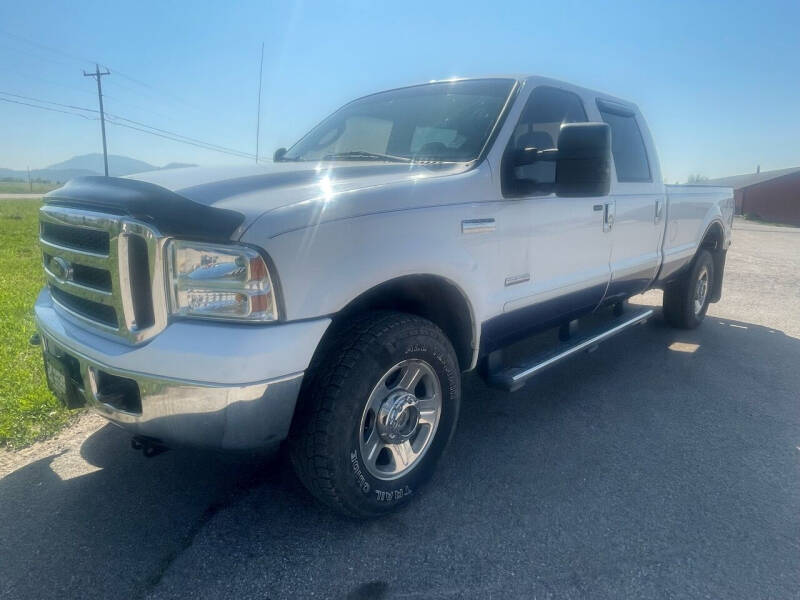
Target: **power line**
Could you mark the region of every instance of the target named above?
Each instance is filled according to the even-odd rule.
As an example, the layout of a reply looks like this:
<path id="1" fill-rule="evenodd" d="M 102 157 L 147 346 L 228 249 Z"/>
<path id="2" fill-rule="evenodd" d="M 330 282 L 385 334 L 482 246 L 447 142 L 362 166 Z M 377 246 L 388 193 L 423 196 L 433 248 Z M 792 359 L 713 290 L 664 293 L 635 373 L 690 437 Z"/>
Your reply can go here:
<path id="1" fill-rule="evenodd" d="M 50 53 L 58 55 L 79 63 L 95 63 L 97 69 L 101 64 L 107 71 L 111 70 L 109 66 L 98 61 L 93 61 L 88 58 L 72 54 L 54 47 L 46 45 L 11 32 L 0 29 L 0 34 Z M 178 138 L 181 138 L 195 143 L 194 145 L 201 144 L 205 146 L 210 150 L 245 157 L 258 159 L 258 146 L 255 155 L 249 153 L 207 142 L 165 130 L 157 128 L 116 115 L 113 115 L 118 119 L 122 120 Z M 166 97 L 174 103 L 179 102 L 184 108 L 189 108 L 197 114 L 202 116 L 202 112 L 194 105 L 188 102 L 184 99 L 172 93 L 159 89 L 124 72 L 114 69 L 114 74 L 154 93 Z M 34 98 L 26 98 L 36 102 L 44 102 L 56 106 L 96 113 L 100 113 L 101 111 L 46 101 L 42 101 Z M 28 56 L 41 60 L 62 64 L 64 63 L 53 58 L 27 53 Z M 52 85 L 58 85 L 86 93 L 86 91 L 63 84 L 39 79 Z M 113 86 L 118 86 L 136 92 L 129 86 L 121 84 L 119 81 L 109 80 Z M 100 98 L 101 105 L 103 98 L 109 99 L 115 97 L 103 94 Z M 127 100 L 122 99 L 121 102 L 131 105 Z M 19 52 L 27 54 L 20 49 L 13 49 Z M 104 128 L 103 119 L 101 114 L 101 124 Z M 263 46 L 262 48 L 262 65 L 263 63 Z M 259 122 L 257 129 L 261 126 Z M 110 116 L 112 113 L 105 113 Z M 96 74 L 91 74 L 91 76 L 96 76 Z M 151 110 L 148 112 L 155 112 Z"/>
<path id="2" fill-rule="evenodd" d="M 116 94 L 112 95 L 105 93 L 105 89 L 109 88 L 108 84 L 112 82 L 110 80 L 106 82 L 106 88 L 104 88 L 104 98 L 107 100 L 113 100 L 112 104 L 117 103 L 124 105 L 124 107 L 133 109 L 140 113 L 146 113 L 150 116 L 154 116 L 167 121 L 172 121 L 173 117 L 164 113 L 131 101 L 126 98 Z"/>
<path id="3" fill-rule="evenodd" d="M 154 131 L 121 123 L 116 119 L 122 119 L 135 123 L 139 122 L 117 116 L 110 113 L 106 113 L 107 121 L 110 125 L 114 125 L 131 129 L 183 144 L 224 154 L 229 154 L 238 158 L 253 158 L 253 155 L 249 153 L 231 149 L 224 149 L 213 144 L 209 144 L 202 142 L 197 143 L 191 138 L 187 138 L 176 133 L 175 136 L 159 133 L 156 131 L 167 131 L 154 128 Z M 99 117 L 91 117 L 83 114 L 51 107 L 47 106 L 42 106 L 8 98 L 0 98 L 0 102 L 8 102 L 12 104 L 17 104 L 77 117 L 81 117 L 90 121 L 98 121 Z M 99 112 L 89 108 L 84 108 L 76 107 L 86 111 Z M 143 128 L 151 126 L 142 124 Z"/>
<path id="4" fill-rule="evenodd" d="M 101 61 L 93 60 L 88 58 L 75 55 L 51 46 L 49 46 L 8 31 L 0 29 L 0 34 L 37 48 L 66 58 L 82 64 L 98 64 L 108 71 L 113 69 L 109 66 Z M 173 93 L 164 90 L 160 90 L 152 85 L 138 79 L 114 68 L 114 74 L 125 79 L 159 94 L 166 96 L 183 104 L 187 107 L 198 110 L 194 105 Z M 30 56 L 43 60 L 64 64 L 63 62 L 50 58 L 28 54 Z M 20 49 L 15 51 L 22 52 Z"/>
<path id="5" fill-rule="evenodd" d="M 120 127 L 124 127 L 173 141 L 208 150 L 242 158 L 253 158 L 253 154 L 205 142 L 163 129 L 162 129 L 110 113 L 105 113 L 108 123 Z M 99 117 L 92 117 L 76 112 L 15 100 L 0 97 L 0 101 L 21 105 L 83 118 L 92 121 L 98 121 Z M 6 94 L 29 99 L 35 102 L 45 102 L 59 106 L 72 106 L 29 97 L 0 91 L 0 94 Z M 96 109 L 75 106 L 76 109 L 96 113 L 100 113 Z M 135 127 L 121 123 L 117 120 L 127 121 L 146 128 Z"/>
<path id="6" fill-rule="evenodd" d="M 248 158 L 252 159 L 255 155 L 247 153 L 234 151 L 229 151 L 212 148 L 204 145 L 162 134 L 130 125 L 125 124 L 109 118 L 108 123 L 119 127 L 123 127 L 152 135 L 174 141 L 201 148 L 206 150 L 210 150 L 243 158 Z"/>
<path id="7" fill-rule="evenodd" d="M 83 94 L 88 94 L 94 96 L 94 92 L 88 92 L 85 88 L 81 88 L 56 81 L 31 74 L 28 70 L 24 71 L 21 70 L 12 65 L 9 69 L 18 75 L 30 80 L 46 84 L 50 86 L 54 86 Z M 64 91 L 59 90 L 61 94 Z M 107 96 L 105 97 L 109 98 L 112 96 Z"/>
<path id="8" fill-rule="evenodd" d="M 32 104 L 16 100 L 5 98 L 0 97 L 0 101 L 22 105 L 49 111 L 61 113 L 81 117 L 88 120 L 97 120 L 97 117 L 90 117 L 86 115 L 74 112 L 62 110 L 54 108 Z"/>
<path id="9" fill-rule="evenodd" d="M 161 89 L 116 69 L 115 68 L 114 73 L 127 80 L 133 83 L 169 98 L 174 102 L 177 102 L 196 111 L 200 111 L 197 105 L 174 93 L 163 89 Z"/>
<path id="10" fill-rule="evenodd" d="M 153 135 L 176 142 L 184 143 L 207 150 L 218 152 L 244 158 L 254 158 L 253 154 L 218 145 L 152 126 L 111 113 L 106 112 L 107 122 L 117 126 L 124 127 Z M 98 117 L 90 116 L 79 113 L 6 98 L 0 97 L 0 101 L 7 102 L 80 117 L 89 120 L 98 120 Z M 92 113 L 99 114 L 99 110 L 63 104 L 21 95 L 0 91 L 0 94 L 31 100 L 35 102 L 50 104 L 56 106 L 71 108 Z M 125 121 L 142 127 L 135 127 L 118 121 Z"/>
<path id="11" fill-rule="evenodd" d="M 94 94 L 93 92 L 60 82 L 54 81 L 33 75 L 27 70 L 24 71 L 12 66 L 11 68 L 18 74 L 24 77 L 50 85 L 54 85 L 84 94 Z M 70 63 L 55 59 L 51 57 L 38 55 L 12 46 L 6 46 L 5 49 L 19 54 L 28 58 L 32 58 L 54 64 L 70 66 Z M 118 98 L 104 93 L 104 99 L 114 99 L 119 100 L 129 105 L 136 107 L 136 105 L 125 99 Z M 134 88 L 114 82 L 115 85 L 120 85 L 125 89 L 135 91 Z M 0 34 L 5 33 L 0 30 Z M 13 36 L 18 38 L 20 36 Z"/>
<path id="12" fill-rule="evenodd" d="M 123 97 L 123 93 L 127 96 L 139 99 L 144 102 L 160 105 L 183 111 L 190 110 L 194 115 L 203 116 L 203 113 L 196 108 L 192 106 L 185 105 L 168 97 L 139 86 L 129 84 L 118 79 L 107 81 L 107 86 L 114 91 L 115 96 L 118 100 Z M 130 105 L 130 100 L 124 99 L 122 101 Z M 153 113 L 152 109 L 143 109 Z M 118 74 L 116 70 L 114 74 Z"/>
<path id="13" fill-rule="evenodd" d="M 150 84 L 149 84 L 138 79 L 121 72 L 115 70 L 115 74 L 116 74 L 138 85 L 158 92 L 159 90 Z M 166 95 L 171 95 L 170 93 Z"/>
<path id="14" fill-rule="evenodd" d="M 6 36 L 17 40 L 27 44 L 70 59 L 84 64 L 87 63 L 91 64 L 98 62 L 86 58 L 77 56 L 56 48 L 51 47 L 10 32 L 5 30 L 0 30 L 0 33 Z"/>
<path id="15" fill-rule="evenodd" d="M 65 104 L 60 103 L 46 100 L 43 100 L 32 97 L 16 94 L 8 92 L 0 91 L 0 94 L 13 97 L 56 106 L 84 111 L 89 112 L 95 113 L 99 113 L 99 111 L 95 109 L 86 108 L 73 105 Z"/>
<path id="16" fill-rule="evenodd" d="M 45 62 L 72 68 L 74 67 L 74 63 L 58 59 L 51 56 L 39 54 L 41 50 L 30 48 L 21 48 L 4 42 L 3 47 L 3 52 L 12 52 L 26 58 L 30 58 Z"/>
<path id="17" fill-rule="evenodd" d="M 223 150 L 227 152 L 239 154 L 249 157 L 253 157 L 253 155 L 244 151 L 240 151 L 235 149 L 222 146 L 173 132 L 152 126 L 107 112 L 107 116 L 121 120 L 172 136 L 204 145 L 210 147 L 207 149 L 214 149 Z"/>

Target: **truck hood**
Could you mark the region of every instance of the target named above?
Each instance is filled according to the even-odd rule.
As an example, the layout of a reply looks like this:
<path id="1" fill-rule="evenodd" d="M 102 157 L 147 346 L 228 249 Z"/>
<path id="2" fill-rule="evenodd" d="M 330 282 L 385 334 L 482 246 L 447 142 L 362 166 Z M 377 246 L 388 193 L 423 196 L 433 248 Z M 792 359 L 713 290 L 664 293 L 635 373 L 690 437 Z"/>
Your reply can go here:
<path id="1" fill-rule="evenodd" d="M 427 165 L 398 163 L 351 162 L 281 162 L 246 166 L 224 167 L 197 167 L 155 171 L 128 176 L 128 178 L 157 185 L 198 204 L 241 214 L 244 220 L 238 230 L 243 230 L 264 213 L 302 203 L 324 202 L 333 195 L 405 182 L 415 181 L 462 172 L 467 168 L 466 164 Z"/>
<path id="2" fill-rule="evenodd" d="M 416 182 L 466 171 L 470 165 L 463 163 L 431 165 L 398 163 L 354 162 L 292 162 L 230 167 L 194 167 L 147 172 L 121 178 L 93 176 L 76 178 L 45 196 L 44 202 L 128 215 L 153 225 L 165 235 L 182 235 L 218 240 L 238 239 L 253 222 L 266 213 L 280 209 L 284 218 L 288 212 L 296 213 L 293 225 L 311 209 L 343 194 L 408 182 Z M 307 210 L 292 211 L 290 207 L 298 205 Z"/>

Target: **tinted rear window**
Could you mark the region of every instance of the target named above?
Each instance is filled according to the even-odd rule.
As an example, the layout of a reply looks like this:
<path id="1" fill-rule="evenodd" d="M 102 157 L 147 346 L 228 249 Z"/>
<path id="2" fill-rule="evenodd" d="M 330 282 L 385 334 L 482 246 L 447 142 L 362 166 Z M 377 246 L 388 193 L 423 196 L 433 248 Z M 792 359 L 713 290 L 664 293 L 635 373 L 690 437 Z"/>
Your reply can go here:
<path id="1" fill-rule="evenodd" d="M 623 109 L 617 109 L 603 102 L 597 102 L 603 120 L 610 126 L 612 137 L 612 150 L 618 182 L 648 182 L 652 180 L 647 154 L 641 133 L 633 113 Z"/>

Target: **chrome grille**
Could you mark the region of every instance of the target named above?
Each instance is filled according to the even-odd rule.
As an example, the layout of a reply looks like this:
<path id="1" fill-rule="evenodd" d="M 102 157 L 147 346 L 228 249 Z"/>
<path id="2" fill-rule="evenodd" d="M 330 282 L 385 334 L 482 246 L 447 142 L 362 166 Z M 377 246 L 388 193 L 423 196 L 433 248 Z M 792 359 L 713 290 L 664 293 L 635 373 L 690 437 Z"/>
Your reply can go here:
<path id="1" fill-rule="evenodd" d="M 92 252 L 107 255 L 109 251 L 109 232 L 62 225 L 50 222 L 44 221 L 41 224 L 41 236 L 52 242 L 68 248 Z"/>
<path id="2" fill-rule="evenodd" d="M 68 316 L 106 336 L 136 343 L 146 340 L 161 331 L 166 323 L 166 303 L 162 272 L 163 239 L 155 229 L 138 221 L 119 216 L 63 206 L 45 205 L 40 211 L 40 234 L 45 276 L 54 303 Z"/>

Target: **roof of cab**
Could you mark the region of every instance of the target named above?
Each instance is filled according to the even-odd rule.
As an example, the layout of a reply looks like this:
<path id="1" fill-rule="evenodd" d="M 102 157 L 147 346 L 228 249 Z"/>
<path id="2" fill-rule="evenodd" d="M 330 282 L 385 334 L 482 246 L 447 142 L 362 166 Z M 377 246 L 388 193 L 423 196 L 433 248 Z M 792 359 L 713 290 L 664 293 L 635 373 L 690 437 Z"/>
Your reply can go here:
<path id="1" fill-rule="evenodd" d="M 634 110 L 638 110 L 638 106 L 632 101 L 598 90 L 585 87 L 566 81 L 535 74 L 496 74 L 472 76 L 456 76 L 448 78 L 430 80 L 425 82 L 420 82 L 413 84 L 401 86 L 381 91 L 391 91 L 391 89 L 400 89 L 435 83 L 442 83 L 454 81 L 494 79 L 511 79 L 521 83 L 526 83 L 550 85 L 556 87 L 560 87 L 582 92 L 585 95 L 591 96 L 611 102 L 619 104 Z"/>

